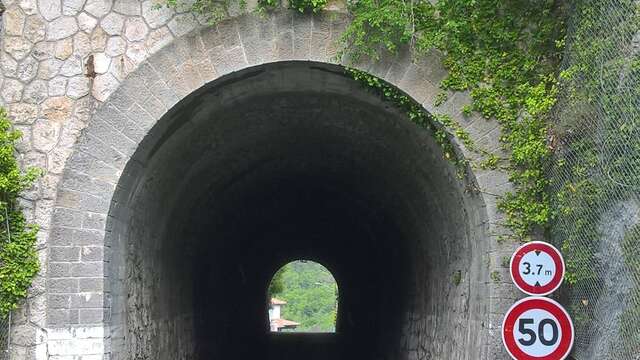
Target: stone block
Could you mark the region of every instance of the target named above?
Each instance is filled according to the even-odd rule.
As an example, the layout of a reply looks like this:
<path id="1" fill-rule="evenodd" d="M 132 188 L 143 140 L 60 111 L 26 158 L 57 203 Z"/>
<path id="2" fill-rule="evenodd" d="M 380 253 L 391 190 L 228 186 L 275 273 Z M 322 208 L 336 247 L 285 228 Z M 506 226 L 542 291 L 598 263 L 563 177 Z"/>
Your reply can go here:
<path id="1" fill-rule="evenodd" d="M 67 294 L 53 294 L 47 296 L 48 308 L 53 309 L 68 309 L 70 308 L 71 300 L 71 295 Z"/>
<path id="2" fill-rule="evenodd" d="M 96 117 L 92 126 L 87 129 L 87 134 L 100 139 L 104 143 L 127 157 L 133 154 L 137 146 L 137 144 L 120 132 L 118 131 L 109 124 L 98 117 Z"/>
<path id="3" fill-rule="evenodd" d="M 113 11 L 117 12 L 124 15 L 133 16 L 137 16 L 141 15 L 141 1 L 123 0 L 114 0 Z"/>
<path id="4" fill-rule="evenodd" d="M 88 247 L 83 247 L 81 251 L 82 261 L 86 262 L 97 261 L 97 262 L 105 260 L 104 255 L 104 248 L 100 246 L 86 246 Z"/>
<path id="5" fill-rule="evenodd" d="M 98 22 L 95 18 L 88 14 L 84 12 L 77 16 L 77 18 L 78 22 L 80 30 L 81 30 L 86 33 L 90 33 L 96 26 Z"/>
<path id="6" fill-rule="evenodd" d="M 84 325 L 89 324 L 98 324 L 102 323 L 105 319 L 106 310 L 100 309 L 79 309 L 79 323 Z"/>
<path id="7" fill-rule="evenodd" d="M 52 21 L 62 15 L 62 7 L 61 0 L 37 0 L 39 12 L 47 21 Z"/>
<path id="8" fill-rule="evenodd" d="M 58 40 L 63 39 L 70 36 L 74 34 L 78 31 L 78 27 L 77 20 L 73 17 L 64 16 L 47 23 L 47 40 Z"/>
<path id="9" fill-rule="evenodd" d="M 52 341 L 50 342 L 48 351 L 50 356 L 75 356 L 78 354 L 82 354 L 83 359 L 87 358 L 92 355 L 98 355 L 103 356 L 104 352 L 104 342 L 103 338 L 89 338 L 85 339 L 81 338 L 74 338 L 73 337 L 66 339 L 61 339 L 57 341 Z"/>
<path id="10" fill-rule="evenodd" d="M 216 27 L 203 27 L 200 32 L 200 37 L 204 47 L 205 52 L 209 49 L 214 48 L 218 46 L 223 46 L 223 40 L 218 31 Z"/>
<path id="11" fill-rule="evenodd" d="M 109 96 L 116 90 L 119 85 L 118 80 L 111 74 L 107 73 L 107 74 L 98 75 L 94 80 L 92 90 L 92 94 L 97 100 L 102 102 L 106 101 Z"/>
<path id="12" fill-rule="evenodd" d="M 104 291 L 104 284 L 105 280 L 102 278 L 84 278 L 79 280 L 80 292 L 100 293 Z"/>
<path id="13" fill-rule="evenodd" d="M 241 46 L 240 36 L 237 29 L 237 23 L 233 20 L 225 20 L 227 21 L 220 22 L 217 26 L 218 33 L 225 49 L 232 49 Z"/>
<path id="14" fill-rule="evenodd" d="M 16 75 L 18 79 L 24 83 L 27 83 L 35 78 L 38 71 L 38 61 L 32 57 L 28 57 L 18 64 L 16 70 Z"/>
<path id="15" fill-rule="evenodd" d="M 2 14 L 5 34 L 12 36 L 22 36 L 23 32 L 26 16 L 20 7 L 16 6 L 13 6 L 9 8 Z"/>
<path id="16" fill-rule="evenodd" d="M 112 4 L 112 0 L 87 0 L 84 8 L 86 12 L 92 15 L 97 18 L 100 18 L 107 14 L 111 9 Z"/>
<path id="17" fill-rule="evenodd" d="M 115 13 L 110 13 L 100 21 L 100 25 L 104 32 L 108 34 L 113 36 L 122 34 L 123 29 L 125 21 L 125 17 L 119 14 Z"/>
<path id="18" fill-rule="evenodd" d="M 11 79 L 5 79 L 3 84 L 1 93 L 2 97 L 6 103 L 12 103 L 17 102 L 21 99 L 24 90 L 24 86 L 19 81 Z"/>
<path id="19" fill-rule="evenodd" d="M 220 76 L 230 73 L 239 69 L 247 64 L 244 54 L 243 49 L 240 47 L 228 50 L 223 50 L 221 46 L 213 49 L 209 52 L 209 56 L 216 71 Z"/>
<path id="20" fill-rule="evenodd" d="M 62 96 L 63 95 L 67 93 L 67 82 L 68 82 L 67 78 L 66 78 L 62 76 L 56 76 L 56 77 L 48 81 L 50 82 L 46 85 L 48 85 L 49 91 L 49 96 L 54 97 Z"/>
<path id="21" fill-rule="evenodd" d="M 67 91 L 67 96 L 73 99 L 78 99 L 85 96 L 89 93 L 91 84 L 90 79 L 83 75 L 79 75 L 71 78 L 68 80 Z"/>
<path id="22" fill-rule="evenodd" d="M 40 80 L 34 80 L 25 87 L 22 100 L 27 103 L 40 104 L 48 98 L 48 91 L 47 82 Z"/>
<path id="23" fill-rule="evenodd" d="M 142 2 L 142 15 L 151 28 L 155 29 L 160 27 L 168 23 L 170 19 L 174 16 L 175 12 L 172 8 L 167 7 L 161 0 L 146 0 Z"/>
<path id="24" fill-rule="evenodd" d="M 71 277 L 70 267 L 70 263 L 64 262 L 54 262 L 50 260 L 48 264 L 47 276 L 51 278 Z"/>
<path id="25" fill-rule="evenodd" d="M 151 31 L 147 37 L 145 41 L 145 45 L 147 49 L 148 53 L 152 54 L 157 52 L 165 46 L 169 44 L 173 41 L 173 35 L 166 26 Z"/>
<path id="26" fill-rule="evenodd" d="M 78 292 L 79 288 L 79 283 L 78 279 L 64 278 L 60 279 L 54 278 L 49 278 L 47 282 L 49 294 L 73 294 Z"/>
<path id="27" fill-rule="evenodd" d="M 104 302 L 103 295 L 99 293 L 86 293 L 82 294 L 75 294 L 71 295 L 71 308 L 78 309 L 98 308 L 102 309 Z"/>
<path id="28" fill-rule="evenodd" d="M 141 106 L 152 118 L 156 119 L 160 119 L 167 111 L 167 110 L 164 104 L 154 96 L 150 96 Z M 212 71 L 214 71 L 213 69 L 212 67 Z M 154 122 L 156 121 L 158 120 L 154 120 Z"/>
<path id="29" fill-rule="evenodd" d="M 119 36 L 116 36 L 108 38 L 105 50 L 105 54 L 111 57 L 119 56 L 125 53 L 127 43 L 125 39 Z"/>
<path id="30" fill-rule="evenodd" d="M 169 28 L 175 37 L 180 37 L 196 29 L 199 25 L 196 19 L 192 13 L 183 13 L 175 16 L 168 24 Z"/>
<path id="31" fill-rule="evenodd" d="M 84 5 L 86 0 L 62 0 L 62 11 L 63 15 L 72 16 L 76 16 L 82 9 Z"/>
<path id="32" fill-rule="evenodd" d="M 294 58 L 299 59 L 306 59 L 309 57 L 311 50 L 312 26 L 311 18 L 302 14 L 294 13 L 293 18 L 294 47 Z"/>
<path id="33" fill-rule="evenodd" d="M 90 213 L 85 213 L 82 224 L 82 228 L 93 230 L 104 230 L 106 223 L 106 215 L 102 214 Z"/>
<path id="34" fill-rule="evenodd" d="M 37 15 L 32 15 L 27 18 L 24 30 L 24 37 L 32 43 L 37 43 L 44 40 L 46 37 L 46 23 L 43 18 Z"/>
<path id="35" fill-rule="evenodd" d="M 51 261 L 60 262 L 72 262 L 80 260 L 80 247 L 65 247 L 51 246 L 49 252 L 49 257 Z"/>

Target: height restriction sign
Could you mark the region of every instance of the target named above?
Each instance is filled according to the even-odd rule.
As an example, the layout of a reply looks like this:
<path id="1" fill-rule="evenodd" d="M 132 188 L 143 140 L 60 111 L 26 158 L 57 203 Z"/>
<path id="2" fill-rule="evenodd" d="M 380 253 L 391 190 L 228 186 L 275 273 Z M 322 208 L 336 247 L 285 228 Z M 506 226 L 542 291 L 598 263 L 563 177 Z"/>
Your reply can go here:
<path id="1" fill-rule="evenodd" d="M 565 266 L 561 253 L 554 247 L 548 243 L 537 241 L 524 244 L 516 250 L 511 259 L 510 268 L 510 273 L 513 281 L 520 290 L 529 295 L 548 295 L 557 289 L 561 284 L 564 276 Z"/>
<path id="2" fill-rule="evenodd" d="M 504 319 L 502 329 L 502 336 L 505 347 L 513 359 L 520 360 L 561 360 L 567 357 L 573 345 L 574 339 L 574 330 L 572 322 L 565 309 L 555 301 L 544 297 L 528 297 L 517 302 L 508 311 Z"/>

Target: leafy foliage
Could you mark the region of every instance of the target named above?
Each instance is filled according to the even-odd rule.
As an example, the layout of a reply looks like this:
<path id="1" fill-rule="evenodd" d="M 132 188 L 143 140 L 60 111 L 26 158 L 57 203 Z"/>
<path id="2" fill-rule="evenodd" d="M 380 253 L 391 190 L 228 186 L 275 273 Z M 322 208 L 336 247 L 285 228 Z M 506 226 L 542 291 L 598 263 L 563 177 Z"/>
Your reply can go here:
<path id="1" fill-rule="evenodd" d="M 554 1 L 496 0 L 439 0 L 434 3 L 426 0 L 407 2 L 400 0 L 360 0 L 350 5 L 354 20 L 343 35 L 344 48 L 355 60 L 363 56 L 377 58 L 381 52 L 396 52 L 400 46 L 410 45 L 420 54 L 435 48 L 442 51 L 448 74 L 441 84 L 442 89 L 456 91 L 469 91 L 473 100 L 469 108 L 462 109 L 467 114 L 473 110 L 480 112 L 484 117 L 497 119 L 502 126 L 502 141 L 510 152 L 511 180 L 516 186 L 516 190 L 506 195 L 499 206 L 507 215 L 507 224 L 520 239 L 527 239 L 531 232 L 546 227 L 550 217 L 549 200 L 545 190 L 548 183 L 544 175 L 544 166 L 551 154 L 546 144 L 547 121 L 557 93 L 555 71 L 560 53 L 563 24 L 555 12 Z"/>
<path id="2" fill-rule="evenodd" d="M 15 143 L 22 135 L 17 131 L 11 130 L 11 125 L 4 110 L 0 108 L 0 318 L 6 317 L 10 311 L 16 308 L 20 300 L 25 297 L 33 279 L 39 270 L 39 263 L 35 248 L 37 227 L 26 224 L 24 216 L 18 205 L 18 197 L 20 193 L 30 187 L 39 174 L 38 170 L 30 169 L 22 173 L 15 157 Z"/>
<path id="3" fill-rule="evenodd" d="M 554 172 L 564 175 L 553 184 L 560 189 L 553 202 L 558 214 L 556 229 L 560 232 L 555 235 L 563 240 L 563 248 L 572 260 L 567 264 L 572 275 L 568 279 L 572 284 L 596 278 L 593 268 L 593 252 L 587 251 L 580 244 L 588 243 L 589 248 L 596 248 L 601 237 L 597 227 L 607 199 L 616 199 L 633 188 L 621 184 L 640 184 L 640 173 L 628 169 L 640 169 L 640 122 L 638 118 L 640 112 L 636 105 L 640 97 L 640 89 L 637 85 L 629 87 L 623 83 L 629 79 L 640 79 L 640 60 L 627 57 L 624 47 L 631 41 L 618 41 L 631 38 L 640 26 L 640 10 L 633 0 L 620 1 L 619 13 L 624 15 L 613 25 L 603 21 L 606 9 L 593 1 L 580 2 L 576 8 L 577 18 L 571 45 L 571 65 L 561 73 L 562 89 L 565 100 L 558 116 L 562 121 L 554 129 L 559 142 L 566 144 L 554 166 Z M 585 129 L 593 128 L 593 113 L 604 117 L 600 131 L 608 138 L 600 141 Z M 607 159 L 603 159 L 603 152 L 609 155 Z M 595 94 L 601 94 L 596 101 Z"/>
<path id="4" fill-rule="evenodd" d="M 268 298 L 276 297 L 284 291 L 284 285 L 283 276 L 286 269 L 286 267 L 282 267 L 284 268 L 279 269 L 273 277 L 269 286 L 268 291 Z"/>
<path id="5" fill-rule="evenodd" d="M 300 12 L 306 12 L 310 11 L 316 13 L 323 9 L 327 4 L 327 0 L 290 0 L 289 3 L 291 8 L 298 10 Z"/>
<path id="6" fill-rule="evenodd" d="M 440 114 L 432 115 L 427 112 L 422 106 L 400 91 L 396 88 L 388 84 L 381 79 L 365 72 L 347 67 L 348 74 L 365 86 L 375 91 L 384 99 L 392 103 L 400 109 L 405 112 L 408 118 L 417 125 L 431 131 L 432 135 L 441 148 L 446 159 L 450 160 L 457 165 L 460 177 L 466 168 L 467 162 L 458 156 L 455 148 L 449 137 L 447 130 L 455 133 L 468 148 L 474 148 L 473 142 L 467 132 L 449 116 Z"/>
<path id="7" fill-rule="evenodd" d="M 295 331 L 328 332 L 335 332 L 338 290 L 335 280 L 329 271 L 320 264 L 309 261 L 296 261 L 288 264 L 278 271 L 274 277 L 276 283 L 281 281 L 281 291 L 275 291 L 279 286 L 274 287 L 274 281 L 270 284 L 271 294 L 287 302 L 282 311 L 283 318 L 297 322 L 301 324 Z"/>
<path id="8" fill-rule="evenodd" d="M 600 325 L 594 321 L 598 303 L 606 288 L 603 269 L 623 259 L 604 259 L 598 253 L 602 241 L 611 241 L 612 234 L 603 233 L 603 224 L 612 206 L 630 198 L 638 199 L 640 178 L 640 53 L 631 51 L 633 40 L 640 28 L 640 6 L 634 0 L 621 0 L 605 4 L 594 0 L 583 0 L 574 3 L 574 19 L 567 42 L 569 51 L 560 78 L 560 102 L 557 108 L 557 124 L 553 127 L 557 158 L 553 165 L 551 188 L 556 191 L 552 204 L 556 214 L 553 226 L 553 237 L 562 243 L 562 250 L 567 260 L 567 295 L 573 299 L 572 310 L 577 331 L 587 332 Z M 621 349 L 615 349 L 616 354 L 633 359 L 640 345 L 640 330 L 637 325 L 640 318 L 640 264 L 637 250 L 640 246 L 640 228 L 627 229 L 622 245 L 625 269 L 632 278 L 634 288 L 628 297 L 625 311 L 620 317 Z"/>
<path id="9" fill-rule="evenodd" d="M 232 6 L 237 3 L 243 9 L 246 5 L 246 0 L 169 0 L 164 0 L 166 5 L 171 8 L 178 9 L 187 9 L 204 16 L 207 18 L 210 24 L 214 24 L 228 17 L 229 16 L 229 12 Z M 274 0 L 260 0 L 263 1 L 270 2 Z"/>

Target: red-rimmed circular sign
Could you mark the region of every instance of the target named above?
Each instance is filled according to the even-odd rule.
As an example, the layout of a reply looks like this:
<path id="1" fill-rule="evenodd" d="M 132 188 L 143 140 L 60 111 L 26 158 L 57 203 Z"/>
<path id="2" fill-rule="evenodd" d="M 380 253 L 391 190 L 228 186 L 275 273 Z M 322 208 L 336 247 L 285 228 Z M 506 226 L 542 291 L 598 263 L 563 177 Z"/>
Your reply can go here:
<path id="1" fill-rule="evenodd" d="M 574 330 L 572 322 L 566 310 L 559 303 L 545 297 L 529 297 L 519 301 L 510 308 L 505 317 L 502 326 L 502 336 L 505 347 L 513 359 L 520 360 L 561 360 L 567 357 L 573 345 L 574 339 Z"/>
<path id="2" fill-rule="evenodd" d="M 548 243 L 537 241 L 524 244 L 516 250 L 511 259 L 510 268 L 511 277 L 513 281 L 520 290 L 529 295 L 546 295 L 551 293 L 557 289 L 561 284 L 564 278 L 565 266 L 561 253 L 553 246 Z"/>

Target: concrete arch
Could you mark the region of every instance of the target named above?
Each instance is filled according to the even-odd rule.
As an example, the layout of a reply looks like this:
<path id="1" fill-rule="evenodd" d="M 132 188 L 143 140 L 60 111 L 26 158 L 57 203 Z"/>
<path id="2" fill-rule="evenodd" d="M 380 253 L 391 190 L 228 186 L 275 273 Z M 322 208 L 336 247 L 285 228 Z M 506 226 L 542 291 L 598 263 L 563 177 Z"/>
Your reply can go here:
<path id="1" fill-rule="evenodd" d="M 153 157 L 172 133 L 190 125 L 176 120 L 187 112 L 207 106 L 202 99 L 221 104 L 233 104 L 235 96 L 241 98 L 255 89 L 266 90 L 277 77 L 286 78 L 289 70 L 303 75 L 282 80 L 281 91 L 294 91 L 300 85 L 310 93 L 315 91 L 347 96 L 352 92 L 355 99 L 366 103 L 371 95 L 352 87 L 337 89 L 348 81 L 336 75 L 340 67 L 334 64 L 337 38 L 348 21 L 343 14 L 325 14 L 311 17 L 281 10 L 264 18 L 245 15 L 191 33 L 179 38 L 143 62 L 97 110 L 78 140 L 65 166 L 54 209 L 49 242 L 49 269 L 60 261 L 52 256 L 72 247 L 82 247 L 84 261 L 73 264 L 68 274 L 61 277 L 49 270 L 47 284 L 49 299 L 48 327 L 52 329 L 80 328 L 94 335 L 77 336 L 72 339 L 50 337 L 50 342 L 63 341 L 73 349 L 68 355 L 86 355 L 109 354 L 112 359 L 127 358 L 127 351 L 138 356 L 158 356 L 153 351 L 169 351 L 170 357 L 189 356 L 190 349 L 150 349 L 153 345 L 148 335 L 136 333 L 138 344 L 128 348 L 123 339 L 125 303 L 134 301 L 115 285 L 134 263 L 115 255 L 113 249 L 126 250 L 126 233 L 121 229 L 130 229 L 131 210 L 127 203 L 134 200 L 142 178 L 150 165 L 145 160 Z M 473 173 L 480 193 L 466 197 L 463 184 L 452 184 L 460 202 L 470 201 L 459 213 L 467 222 L 459 230 L 474 233 L 465 237 L 466 248 L 474 252 L 466 264 L 478 274 L 461 267 L 462 282 L 466 281 L 464 300 L 450 308 L 473 314 L 476 332 L 450 337 L 461 342 L 458 348 L 446 339 L 468 323 L 447 323 L 448 330 L 428 335 L 431 330 L 424 327 L 440 324 L 453 314 L 440 315 L 420 304 L 422 313 L 408 309 L 405 336 L 397 341 L 404 343 L 402 355 L 411 358 L 442 357 L 452 348 L 464 358 L 500 358 L 500 341 L 497 330 L 502 310 L 515 296 L 506 283 L 489 281 L 489 273 L 499 271 L 508 279 L 500 265 L 501 259 L 511 251 L 511 246 L 498 246 L 497 236 L 504 232 L 494 197 L 510 189 L 506 174 L 496 170 L 480 170 Z M 437 110 L 432 104 L 439 90 L 437 84 L 446 74 L 435 53 L 416 63 L 412 61 L 410 52 L 405 50 L 398 55 L 355 67 L 380 77 L 409 95 L 428 110 L 447 113 L 462 123 L 477 143 L 494 150 L 499 150 L 497 124 L 477 117 L 465 118 L 460 115 L 461 104 L 467 99 L 459 93 Z M 54 308 L 51 302 L 62 295 L 70 298 L 69 307 Z M 450 281 L 456 270 L 448 267 L 442 274 L 443 284 Z M 92 349 L 82 349 L 87 338 L 101 338 Z M 430 144 L 430 161 L 436 162 L 437 149 Z M 476 156 L 461 146 L 461 152 L 473 160 Z M 441 287 L 458 295 L 457 285 Z M 182 203 L 197 203 L 199 199 L 195 195 Z M 178 332 L 181 328 L 175 324 L 164 324 Z M 141 329 L 149 319 L 139 318 Z M 324 74 L 335 79 L 323 82 Z M 451 173 L 443 178 L 453 182 Z M 309 78 L 318 82 L 310 85 Z M 278 76 L 263 75 L 270 72 Z"/>

